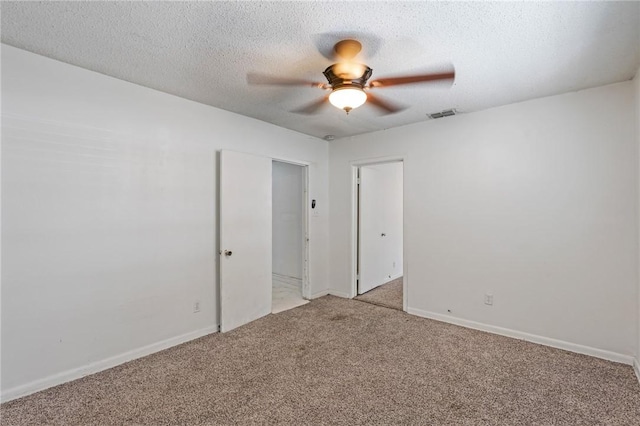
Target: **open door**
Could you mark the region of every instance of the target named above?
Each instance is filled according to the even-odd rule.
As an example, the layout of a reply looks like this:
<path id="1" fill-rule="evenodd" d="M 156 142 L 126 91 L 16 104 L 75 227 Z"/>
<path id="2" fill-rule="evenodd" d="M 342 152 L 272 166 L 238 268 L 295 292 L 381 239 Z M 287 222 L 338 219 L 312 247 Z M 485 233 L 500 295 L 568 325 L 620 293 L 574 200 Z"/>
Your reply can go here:
<path id="1" fill-rule="evenodd" d="M 272 159 L 270 158 L 223 150 L 220 159 L 220 324 L 222 332 L 226 332 L 271 313 L 272 294 Z"/>
<path id="2" fill-rule="evenodd" d="M 375 190 L 376 184 L 376 173 L 372 168 L 362 167 L 359 169 L 358 218 L 358 236 L 359 240 L 358 269 L 359 274 L 357 294 L 362 294 L 368 292 L 377 285 L 381 284 L 381 274 L 379 270 L 381 267 L 376 261 L 379 256 L 381 242 L 379 237 L 382 226 L 378 213 L 382 200 L 378 200 L 378 194 Z"/>
<path id="3" fill-rule="evenodd" d="M 359 295 L 403 276 L 403 162 L 393 162 L 368 165 L 359 167 L 358 199 L 357 210 L 358 215 L 357 230 L 358 234 L 357 271 L 358 276 L 357 293 Z"/>

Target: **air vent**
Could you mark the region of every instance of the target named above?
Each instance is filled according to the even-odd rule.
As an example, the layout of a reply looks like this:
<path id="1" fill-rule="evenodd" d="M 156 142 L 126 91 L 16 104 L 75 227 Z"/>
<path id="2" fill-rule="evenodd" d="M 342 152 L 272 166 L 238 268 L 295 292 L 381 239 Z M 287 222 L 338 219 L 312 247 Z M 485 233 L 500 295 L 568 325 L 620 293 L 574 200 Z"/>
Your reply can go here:
<path id="1" fill-rule="evenodd" d="M 449 110 L 444 110 L 440 112 L 429 114 L 427 115 L 432 119 L 436 119 L 451 116 L 456 115 L 456 110 L 454 109 L 447 109 Z"/>

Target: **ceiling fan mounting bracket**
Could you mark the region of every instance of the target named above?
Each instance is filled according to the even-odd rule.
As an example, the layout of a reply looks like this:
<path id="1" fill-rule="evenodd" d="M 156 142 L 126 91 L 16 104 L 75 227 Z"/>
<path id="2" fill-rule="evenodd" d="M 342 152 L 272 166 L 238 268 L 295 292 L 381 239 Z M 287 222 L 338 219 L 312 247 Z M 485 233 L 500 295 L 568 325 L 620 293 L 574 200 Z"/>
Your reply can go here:
<path id="1" fill-rule="evenodd" d="M 334 50 L 338 56 L 342 58 L 347 60 L 352 59 L 361 51 L 362 47 L 361 43 L 355 40 L 351 39 L 345 39 L 347 40 L 342 40 L 335 44 Z"/>

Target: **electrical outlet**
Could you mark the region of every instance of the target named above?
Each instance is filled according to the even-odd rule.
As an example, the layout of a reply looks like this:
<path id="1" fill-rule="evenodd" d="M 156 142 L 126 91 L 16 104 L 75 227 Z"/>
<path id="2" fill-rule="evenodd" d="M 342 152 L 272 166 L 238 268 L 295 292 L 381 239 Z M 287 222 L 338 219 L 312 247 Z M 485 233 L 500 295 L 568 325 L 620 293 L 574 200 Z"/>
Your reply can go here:
<path id="1" fill-rule="evenodd" d="M 394 270 L 396 267 L 396 263 L 394 260 L 393 265 Z"/>
<path id="2" fill-rule="evenodd" d="M 484 297 L 484 303 L 487 305 L 493 305 L 493 295 L 488 293 L 486 293 Z"/>
<path id="3" fill-rule="evenodd" d="M 193 312 L 196 313 L 200 312 L 200 301 L 195 301 L 193 305 Z"/>

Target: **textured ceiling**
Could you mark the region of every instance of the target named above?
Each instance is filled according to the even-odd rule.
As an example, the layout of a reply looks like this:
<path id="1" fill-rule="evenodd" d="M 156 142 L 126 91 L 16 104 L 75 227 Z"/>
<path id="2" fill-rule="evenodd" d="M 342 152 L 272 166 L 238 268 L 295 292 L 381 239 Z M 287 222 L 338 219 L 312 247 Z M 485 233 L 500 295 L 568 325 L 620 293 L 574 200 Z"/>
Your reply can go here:
<path id="1" fill-rule="evenodd" d="M 272 123 L 318 137 L 331 134 L 338 138 L 428 120 L 425 114 L 451 108 L 466 112 L 631 79 L 640 64 L 640 3 L 586 2 L 575 3 L 387 2 L 254 2 L 2 2 L 2 42 L 111 76 Z M 332 62 L 323 55 L 343 36 L 355 36 L 364 44 L 360 59 L 374 69 L 373 78 L 434 70 L 451 62 L 456 66 L 455 85 L 429 84 L 380 89 L 375 93 L 409 108 L 399 113 L 382 117 L 369 104 L 355 110 L 349 115 L 328 105 L 313 117 L 289 112 L 325 95 L 320 89 L 308 87 L 278 87 L 248 86 L 246 76 L 250 71 L 323 81 L 322 71 Z"/>

